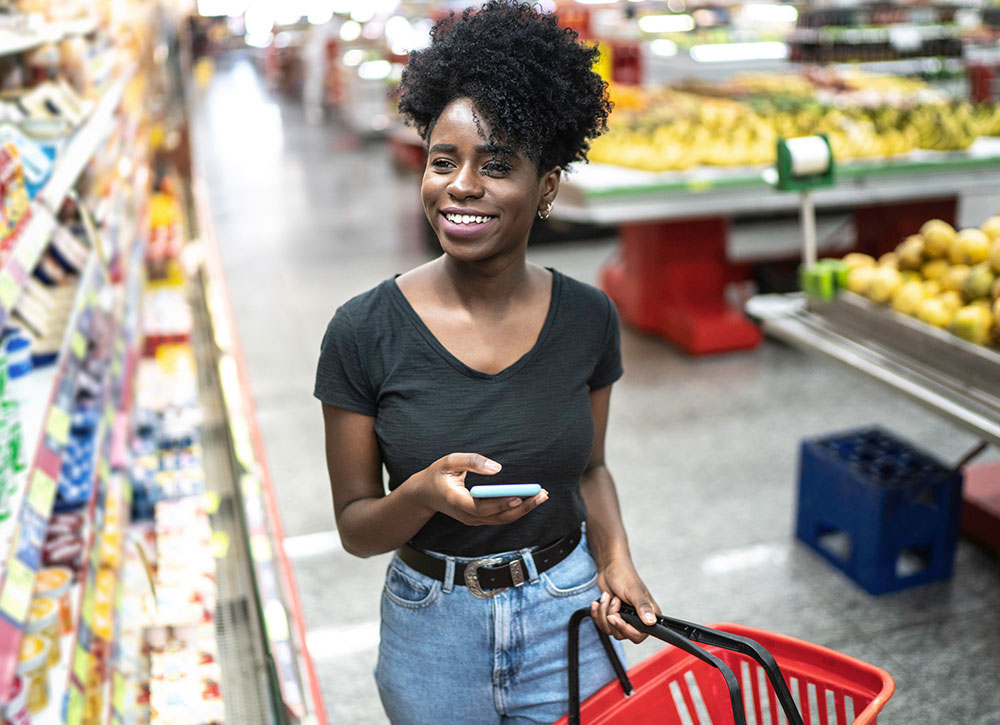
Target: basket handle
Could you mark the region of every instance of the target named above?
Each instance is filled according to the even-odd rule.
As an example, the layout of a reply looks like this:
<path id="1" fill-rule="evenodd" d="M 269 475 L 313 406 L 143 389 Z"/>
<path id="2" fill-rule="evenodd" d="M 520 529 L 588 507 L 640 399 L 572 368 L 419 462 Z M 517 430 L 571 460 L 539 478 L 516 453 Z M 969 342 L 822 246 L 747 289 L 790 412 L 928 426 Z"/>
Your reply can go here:
<path id="1" fill-rule="evenodd" d="M 721 659 L 692 643 L 683 636 L 662 625 L 647 626 L 636 618 L 640 629 L 678 648 L 718 669 L 726 682 L 735 725 L 746 725 L 739 683 L 733 672 Z M 580 725 L 579 660 L 579 626 L 583 619 L 590 616 L 589 607 L 575 611 L 571 617 L 568 628 L 569 704 L 569 725 Z M 595 623 L 594 627 L 614 669 L 626 697 L 633 693 L 634 689 L 610 641 L 610 637 L 598 628 Z M 800 719 L 797 725 L 801 725 Z"/>
<path id="2" fill-rule="evenodd" d="M 629 605 L 623 603 L 619 613 L 625 621 L 637 629 L 658 636 L 652 629 L 664 628 L 674 632 L 688 640 L 743 654 L 758 663 L 764 670 L 790 725 L 803 725 L 802 717 L 792 698 L 776 660 L 767 649 L 752 639 L 662 615 L 657 615 L 657 625 L 651 627 L 641 622 L 635 609 Z"/>

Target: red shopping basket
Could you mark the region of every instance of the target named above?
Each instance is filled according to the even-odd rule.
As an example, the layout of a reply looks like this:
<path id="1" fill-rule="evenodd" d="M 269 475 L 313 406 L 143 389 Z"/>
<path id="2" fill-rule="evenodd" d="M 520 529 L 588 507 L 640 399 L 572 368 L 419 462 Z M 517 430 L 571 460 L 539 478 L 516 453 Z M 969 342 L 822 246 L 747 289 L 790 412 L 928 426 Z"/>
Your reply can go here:
<path id="1" fill-rule="evenodd" d="M 759 725 L 840 725 L 877 723 L 877 716 L 895 690 L 891 676 L 882 669 L 833 650 L 784 635 L 735 624 L 721 624 L 705 627 L 659 615 L 657 625 L 645 626 L 632 609 L 624 606 L 621 615 L 634 627 L 671 644 L 626 673 L 613 652 L 609 638 L 598 630 L 618 677 L 580 705 L 578 687 L 578 627 L 590 610 L 578 610 L 570 621 L 570 712 L 555 725 L 627 723 L 631 725 L 722 725 L 752 723 Z"/>

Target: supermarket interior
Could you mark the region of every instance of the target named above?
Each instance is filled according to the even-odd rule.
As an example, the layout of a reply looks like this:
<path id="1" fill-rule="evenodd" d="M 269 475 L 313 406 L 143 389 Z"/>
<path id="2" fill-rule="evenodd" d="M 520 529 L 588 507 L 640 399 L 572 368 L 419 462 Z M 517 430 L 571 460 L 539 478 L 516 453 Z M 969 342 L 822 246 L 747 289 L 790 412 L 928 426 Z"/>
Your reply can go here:
<path id="1" fill-rule="evenodd" d="M 564 174 L 553 206 L 531 226 L 527 261 L 604 290 L 619 313 L 623 375 L 613 387 L 605 444 L 633 562 L 681 642 L 653 637 L 624 648 L 637 693 L 628 699 L 615 681 L 583 703 L 583 722 L 1000 724 L 1000 2 L 992 0 L 541 0 L 532 6 L 601 51 L 594 67 L 614 105 L 605 131 Z M 321 343 L 332 316 L 346 301 L 443 254 L 420 197 L 429 144 L 397 111 L 398 85 L 410 54 L 430 47 L 434 25 L 474 0 L 2 0 L 0 16 L 0 718 L 6 724 L 388 723 L 374 675 L 390 552 L 362 558 L 349 554 L 336 529 L 321 406 L 313 394 Z M 770 682 L 746 652 L 685 622 L 755 638 L 772 653 L 782 676 Z"/>

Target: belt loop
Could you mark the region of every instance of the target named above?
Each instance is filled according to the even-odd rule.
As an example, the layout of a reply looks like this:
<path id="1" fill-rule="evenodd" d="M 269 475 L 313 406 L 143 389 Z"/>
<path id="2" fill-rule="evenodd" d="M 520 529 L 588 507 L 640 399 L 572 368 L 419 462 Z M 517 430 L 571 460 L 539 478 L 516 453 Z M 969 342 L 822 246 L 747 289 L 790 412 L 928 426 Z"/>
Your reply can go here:
<path id="1" fill-rule="evenodd" d="M 533 584 L 537 583 L 539 579 L 539 575 L 537 571 L 536 565 L 530 548 L 523 548 L 519 553 L 524 563 L 526 570 L 525 574 L 529 582 Z"/>
<path id="2" fill-rule="evenodd" d="M 452 592 L 455 580 L 455 569 L 456 563 L 455 558 L 451 556 L 447 556 L 445 559 L 445 571 L 442 589 L 443 593 L 447 594 Z"/>

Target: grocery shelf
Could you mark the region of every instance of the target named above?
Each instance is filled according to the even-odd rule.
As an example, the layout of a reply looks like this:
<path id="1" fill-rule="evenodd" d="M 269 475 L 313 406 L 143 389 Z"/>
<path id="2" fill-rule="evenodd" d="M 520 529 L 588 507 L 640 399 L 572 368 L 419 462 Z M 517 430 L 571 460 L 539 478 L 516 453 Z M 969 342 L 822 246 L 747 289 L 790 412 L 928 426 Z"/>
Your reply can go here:
<path id="1" fill-rule="evenodd" d="M 230 448 L 231 473 L 234 478 L 233 499 L 238 506 L 234 517 L 240 528 L 237 539 L 246 550 L 244 559 L 249 559 L 260 633 L 267 648 L 267 667 L 280 699 L 281 707 L 298 722 L 326 723 L 326 716 L 316 674 L 307 649 L 301 607 L 289 560 L 282 549 L 283 531 L 250 390 L 250 385 L 226 287 L 203 182 L 195 180 L 193 187 L 196 220 L 204 250 L 204 262 L 201 273 L 200 304 L 208 329 L 203 332 L 203 343 L 212 349 L 214 362 L 210 374 L 215 382 Z M 283 713 L 276 718 L 281 722 L 287 719 Z"/>
<path id="2" fill-rule="evenodd" d="M 29 216 L 22 229 L 13 254 L 0 272 L 0 326 L 14 308 L 21 294 L 23 287 L 46 247 L 57 222 L 54 215 L 111 128 L 113 116 L 124 94 L 124 90 L 136 68 L 132 67 L 121 75 L 104 94 L 86 122 L 78 129 L 66 147 L 56 160 L 52 175 L 30 205 Z"/>
<path id="3" fill-rule="evenodd" d="M 0 32 L 0 56 L 18 54 L 38 47 L 44 44 L 58 42 L 70 37 L 90 34 L 97 28 L 97 21 L 93 19 L 80 19 L 82 20 L 51 23 L 46 24 L 29 32 L 17 32 L 6 30 Z"/>
<path id="4" fill-rule="evenodd" d="M 34 442 L 34 447 L 25 449 L 30 453 L 29 463 L 18 498 L 13 501 L 11 519 L 17 522 L 18 536 L 0 570 L 0 689 L 4 689 L 16 670 L 23 628 L 32 596 L 34 579 L 40 565 L 42 540 L 55 498 L 63 450 L 69 434 L 71 408 L 75 386 L 72 376 L 67 374 L 70 366 L 83 359 L 87 346 L 87 335 L 80 329 L 85 311 L 97 302 L 97 285 L 104 277 L 97 255 L 92 252 L 78 283 L 71 316 L 64 335 L 57 362 L 47 373 L 33 379 L 25 393 L 39 396 L 26 400 L 24 410 L 35 411 L 24 416 L 24 441 Z"/>
<path id="5" fill-rule="evenodd" d="M 912 318 L 878 306 L 850 293 L 842 293 L 836 300 L 827 301 L 810 299 L 808 304 L 762 313 L 760 304 L 750 306 L 751 314 L 755 308 L 766 333 L 795 346 L 818 353 L 882 383 L 987 441 L 1000 446 L 1000 351 L 973 344 Z"/>
<path id="6" fill-rule="evenodd" d="M 571 170 L 563 179 L 553 215 L 570 221 L 600 224 L 616 224 L 696 217 L 749 215 L 796 211 L 799 205 L 798 195 L 775 191 L 765 180 L 763 172 L 772 167 L 702 167 L 682 172 L 651 172 L 604 164 L 585 164 Z M 833 188 L 815 190 L 814 196 L 816 207 L 824 208 L 879 204 L 926 198 L 937 198 L 993 188 L 1000 190 L 1000 138 L 978 138 L 967 151 L 948 152 L 916 151 L 899 157 L 850 161 L 837 165 L 837 183 Z"/>

